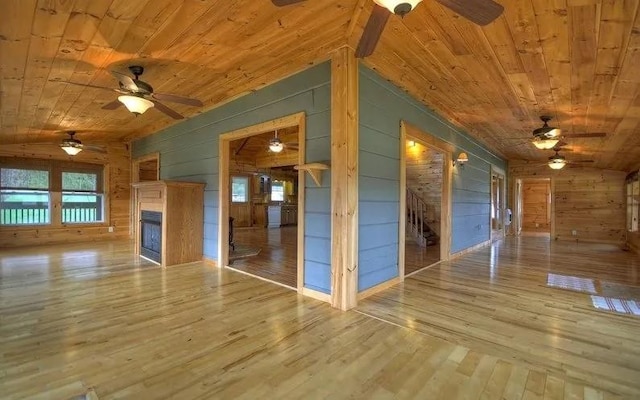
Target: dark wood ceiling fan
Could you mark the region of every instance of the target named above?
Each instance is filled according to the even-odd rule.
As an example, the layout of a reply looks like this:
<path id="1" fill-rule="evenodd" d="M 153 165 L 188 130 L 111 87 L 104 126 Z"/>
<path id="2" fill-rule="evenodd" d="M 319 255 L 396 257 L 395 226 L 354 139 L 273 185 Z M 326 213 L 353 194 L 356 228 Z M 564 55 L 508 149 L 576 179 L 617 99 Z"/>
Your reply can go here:
<path id="1" fill-rule="evenodd" d="M 120 95 L 117 99 L 104 105 L 101 109 L 110 110 L 114 110 L 123 105 L 130 111 L 137 115 L 144 113 L 149 108 L 154 108 L 174 119 L 184 119 L 182 115 L 160 102 L 160 100 L 172 102 L 192 106 L 200 107 L 204 105 L 200 100 L 192 98 L 170 94 L 156 93 L 150 84 L 139 79 L 144 71 L 143 66 L 133 65 L 128 67 L 134 78 L 116 71 L 109 71 L 113 77 L 117 79 L 119 84 L 119 88 L 112 88 L 67 81 L 62 82 L 85 87 L 114 91 Z"/>
<path id="2" fill-rule="evenodd" d="M 374 8 L 368 20 L 356 50 L 356 56 L 359 58 L 367 57 L 373 53 L 389 18 L 393 13 L 402 17 L 415 8 L 422 0 L 374 0 Z M 502 5 L 492 0 L 434 0 L 455 12 L 461 16 L 478 25 L 483 26 L 488 24 L 493 21 L 501 15 L 504 9 Z M 272 0 L 273 4 L 279 7 L 300 3 L 307 0 Z"/>

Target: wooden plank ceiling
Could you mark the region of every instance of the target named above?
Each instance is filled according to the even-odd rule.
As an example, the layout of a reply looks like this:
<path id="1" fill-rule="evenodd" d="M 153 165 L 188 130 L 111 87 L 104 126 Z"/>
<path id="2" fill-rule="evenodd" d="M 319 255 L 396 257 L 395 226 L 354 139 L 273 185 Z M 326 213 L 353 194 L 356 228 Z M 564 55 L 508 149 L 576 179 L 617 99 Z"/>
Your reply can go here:
<path id="1" fill-rule="evenodd" d="M 328 59 L 332 51 L 346 44 L 355 47 L 374 3 L 370 0 L 312 0 L 281 8 L 274 7 L 270 0 L 3 0 L 0 16 L 0 142 L 4 144 L 61 140 L 60 130 L 78 130 L 84 143 L 125 140 L 150 134 L 177 122 L 154 110 L 137 117 L 122 108 L 112 111 L 101 110 L 103 105 L 115 99 L 115 92 L 61 83 L 67 81 L 116 88 L 117 82 L 107 71 L 116 70 L 125 73 L 127 65 L 138 64 L 147 68 L 142 78 L 160 92 L 195 97 L 206 103 L 202 108 L 168 104 L 188 119 L 221 103 Z M 594 159 L 596 167 L 628 171 L 640 165 L 640 20 L 638 16 L 639 0 L 498 0 L 505 8 L 505 14 L 487 27 L 478 27 L 431 0 L 426 0 L 403 19 L 392 15 L 374 54 L 363 62 L 508 159 L 545 160 L 552 152 L 536 150 L 528 141 L 534 128 L 541 126 L 538 116 L 548 113 L 565 133 L 606 132 L 606 138 L 567 139 L 566 155 L 569 160 Z"/>

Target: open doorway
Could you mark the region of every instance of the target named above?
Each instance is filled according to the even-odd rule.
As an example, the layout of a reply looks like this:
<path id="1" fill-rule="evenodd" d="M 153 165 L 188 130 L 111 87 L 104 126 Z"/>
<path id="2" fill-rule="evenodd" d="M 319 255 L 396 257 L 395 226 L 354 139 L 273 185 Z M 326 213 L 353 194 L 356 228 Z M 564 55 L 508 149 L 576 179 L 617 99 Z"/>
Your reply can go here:
<path id="1" fill-rule="evenodd" d="M 505 176 L 504 172 L 492 166 L 491 177 L 491 226 L 492 230 L 491 236 L 492 240 L 496 240 L 504 238 L 505 234 L 506 214 L 506 195 Z"/>
<path id="2" fill-rule="evenodd" d="M 228 225 L 220 223 L 220 238 L 229 238 L 220 242 L 219 260 L 223 266 L 298 290 L 302 284 L 304 204 L 304 171 L 295 171 L 294 166 L 304 164 L 304 129 L 303 116 L 295 115 L 222 135 L 220 141 L 221 162 L 220 193 L 220 221 L 228 221 Z"/>
<path id="3" fill-rule="evenodd" d="M 409 126 L 403 125 L 403 133 L 401 136 L 402 152 L 401 205 L 401 228 L 402 264 L 404 268 L 402 276 L 410 275 L 449 257 L 450 235 L 450 194 L 451 153 L 444 143 Z"/>
<path id="4" fill-rule="evenodd" d="M 538 179 L 525 179 L 519 180 L 518 190 L 519 198 L 517 200 L 519 204 L 518 211 L 519 216 L 518 228 L 523 235 L 529 235 L 550 237 L 552 229 L 552 204 L 551 181 L 548 177 Z"/>

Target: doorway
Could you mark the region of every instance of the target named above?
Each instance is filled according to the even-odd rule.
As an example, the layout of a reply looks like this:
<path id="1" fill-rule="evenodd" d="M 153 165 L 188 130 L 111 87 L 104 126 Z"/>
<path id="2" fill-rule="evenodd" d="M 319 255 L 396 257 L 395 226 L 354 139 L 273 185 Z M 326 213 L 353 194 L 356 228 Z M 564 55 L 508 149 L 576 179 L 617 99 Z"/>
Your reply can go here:
<path id="1" fill-rule="evenodd" d="M 452 160 L 449 145 L 408 125 L 403 124 L 401 139 L 401 215 L 400 240 L 402 277 L 413 274 L 440 261 L 448 259 L 450 250 L 450 189 Z"/>
<path id="2" fill-rule="evenodd" d="M 519 214 L 519 220 L 518 227 L 523 235 L 550 237 L 552 229 L 552 191 L 550 178 L 541 178 L 539 179 L 521 179 L 518 187 L 519 197 L 518 201 L 520 205 L 518 208 Z"/>
<path id="3" fill-rule="evenodd" d="M 507 221 L 506 208 L 506 198 L 505 173 L 501 170 L 492 166 L 491 177 L 491 236 L 492 240 L 498 240 L 505 237 L 505 225 L 510 221 Z"/>
<path id="4" fill-rule="evenodd" d="M 220 225 L 220 238 L 229 240 L 219 240 L 219 259 L 222 266 L 300 291 L 302 286 L 303 271 L 304 211 L 304 171 L 298 171 L 293 168 L 304 163 L 304 113 L 290 116 L 221 135 L 220 140 L 220 221 L 229 221 Z"/>

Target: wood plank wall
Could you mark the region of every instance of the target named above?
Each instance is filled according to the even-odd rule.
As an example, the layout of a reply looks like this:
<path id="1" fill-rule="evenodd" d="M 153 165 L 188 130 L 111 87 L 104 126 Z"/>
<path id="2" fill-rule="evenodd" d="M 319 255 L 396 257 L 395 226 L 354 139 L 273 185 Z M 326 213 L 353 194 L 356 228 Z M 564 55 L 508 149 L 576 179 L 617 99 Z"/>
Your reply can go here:
<path id="1" fill-rule="evenodd" d="M 545 165 L 539 166 L 534 166 L 522 161 L 511 161 L 509 165 L 509 191 L 512 193 L 516 178 L 552 178 L 553 204 L 554 213 L 551 217 L 555 223 L 555 238 L 559 240 L 576 240 L 593 242 L 616 243 L 621 243 L 625 242 L 626 214 L 624 194 L 626 173 L 619 171 L 601 170 L 589 168 L 567 167 L 558 171 L 553 171 Z M 573 230 L 577 230 L 577 235 L 572 235 Z M 510 208 L 514 208 L 510 198 Z"/>
<path id="2" fill-rule="evenodd" d="M 116 143 L 105 144 L 107 150 L 106 154 L 84 151 L 73 157 L 67 155 L 55 144 L 48 145 L 36 144 L 29 145 L 21 144 L 0 146 L 0 157 L 13 157 L 72 161 L 103 164 L 107 167 L 108 173 L 106 177 L 109 206 L 107 213 L 109 220 L 102 224 L 75 226 L 71 224 L 60 227 L 39 227 L 35 228 L 19 227 L 0 227 L 0 248 L 44 244 L 67 243 L 73 241 L 91 241 L 130 237 L 130 201 L 131 191 L 130 184 L 131 162 L 128 144 Z M 113 234 L 108 231 L 109 225 L 114 227 Z"/>
<path id="3" fill-rule="evenodd" d="M 526 232 L 550 232 L 550 180 L 525 180 L 522 187 L 523 207 L 522 230 Z"/>
<path id="4" fill-rule="evenodd" d="M 400 145 L 400 122 L 405 121 L 426 133 L 451 144 L 456 156 L 461 150 L 468 153 L 470 161 L 462 168 L 454 167 L 452 187 L 452 227 L 451 252 L 455 253 L 490 240 L 490 176 L 491 164 L 506 171 L 506 162 L 474 141 L 462 131 L 455 129 L 435 113 L 372 70 L 360 64 L 359 101 L 360 105 L 359 144 L 359 207 L 360 211 L 359 232 L 359 271 L 358 284 L 360 292 L 398 276 L 398 254 L 400 198 L 400 151 L 405 149 Z"/>
<path id="5" fill-rule="evenodd" d="M 425 220 L 431 229 L 440 235 L 441 206 L 443 184 L 443 172 L 444 168 L 443 164 L 444 160 L 443 154 L 432 149 L 417 142 L 411 147 L 408 140 L 405 145 L 406 157 L 406 184 L 408 188 L 412 190 L 426 203 L 427 207 L 426 216 Z"/>
<path id="6" fill-rule="evenodd" d="M 156 152 L 160 153 L 161 179 L 167 179 L 205 182 L 204 256 L 214 260 L 218 258 L 219 154 L 219 135 L 299 112 L 306 112 L 306 162 L 324 162 L 330 158 L 330 63 L 323 63 L 234 100 L 152 135 L 133 142 L 134 157 Z M 305 186 L 306 199 L 305 228 L 305 262 L 304 287 L 325 293 L 330 293 L 330 245 L 331 207 L 329 170 L 323 173 L 322 186 L 318 187 L 307 175 Z"/>

